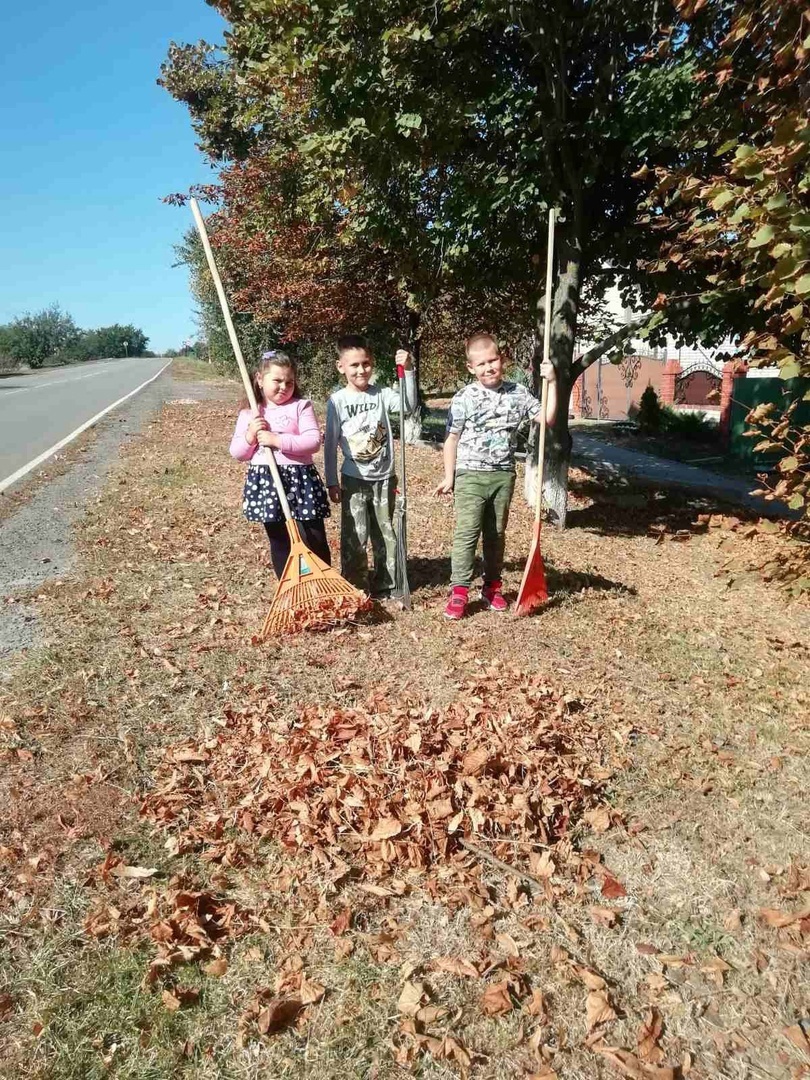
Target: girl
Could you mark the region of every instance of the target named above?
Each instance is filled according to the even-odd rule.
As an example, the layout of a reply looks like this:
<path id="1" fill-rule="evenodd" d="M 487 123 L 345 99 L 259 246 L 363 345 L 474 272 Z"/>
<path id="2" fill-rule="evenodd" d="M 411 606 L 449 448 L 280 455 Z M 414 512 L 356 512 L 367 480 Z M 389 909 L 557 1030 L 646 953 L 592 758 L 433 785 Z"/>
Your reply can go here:
<path id="1" fill-rule="evenodd" d="M 295 363 L 287 354 L 276 350 L 263 353 L 252 379 L 260 414 L 254 417 L 250 408 L 243 407 L 239 414 L 230 447 L 230 454 L 238 460 L 249 462 L 243 497 L 243 510 L 247 520 L 263 523 L 270 543 L 271 559 L 277 578 L 281 578 L 290 550 L 290 543 L 279 500 L 266 457 L 274 451 L 287 498 L 305 544 L 326 563 L 331 565 L 331 557 L 326 536 L 324 520 L 330 513 L 326 490 L 313 462 L 313 455 L 321 443 L 320 432 L 311 401 L 300 397 Z"/>

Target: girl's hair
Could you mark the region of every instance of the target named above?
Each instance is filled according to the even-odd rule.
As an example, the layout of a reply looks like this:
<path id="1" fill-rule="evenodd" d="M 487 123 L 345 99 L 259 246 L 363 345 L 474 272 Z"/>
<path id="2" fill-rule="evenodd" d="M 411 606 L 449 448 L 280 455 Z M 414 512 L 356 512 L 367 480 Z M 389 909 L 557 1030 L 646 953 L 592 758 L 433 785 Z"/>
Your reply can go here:
<path id="1" fill-rule="evenodd" d="M 261 385 L 261 377 L 273 366 L 290 369 L 294 380 L 294 391 L 291 400 L 301 396 L 298 380 L 298 371 L 296 361 L 288 354 L 279 350 L 271 350 L 263 352 L 251 375 L 251 380 L 258 405 L 266 404 Z M 245 401 L 242 407 L 249 407 L 249 403 Z"/>

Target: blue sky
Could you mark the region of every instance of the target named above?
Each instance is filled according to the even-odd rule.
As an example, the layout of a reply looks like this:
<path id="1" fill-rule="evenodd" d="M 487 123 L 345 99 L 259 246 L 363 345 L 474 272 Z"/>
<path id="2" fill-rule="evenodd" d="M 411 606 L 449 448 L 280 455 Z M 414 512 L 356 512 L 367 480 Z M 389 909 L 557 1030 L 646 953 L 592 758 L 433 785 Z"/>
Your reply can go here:
<path id="1" fill-rule="evenodd" d="M 83 328 L 130 322 L 145 330 L 155 351 L 178 345 L 194 332 L 193 309 L 184 268 L 173 268 L 173 246 L 192 222 L 190 210 L 161 204 L 161 197 L 215 177 L 196 148 L 187 110 L 155 83 L 171 40 L 220 42 L 226 24 L 203 0 L 142 0 L 137 4 L 94 0 L 30 0 L 6 6 L 3 22 L 5 44 L 0 85 L 0 323 L 57 302 Z"/>

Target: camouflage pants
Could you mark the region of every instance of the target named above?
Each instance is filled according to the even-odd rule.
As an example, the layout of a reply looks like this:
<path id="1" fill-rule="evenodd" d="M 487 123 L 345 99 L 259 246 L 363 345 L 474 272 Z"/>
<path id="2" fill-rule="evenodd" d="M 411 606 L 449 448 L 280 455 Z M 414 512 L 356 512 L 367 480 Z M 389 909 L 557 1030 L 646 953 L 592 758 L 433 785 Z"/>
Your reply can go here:
<path id="1" fill-rule="evenodd" d="M 358 588 L 366 590 L 376 596 L 390 592 L 394 586 L 396 540 L 392 522 L 395 504 L 396 477 L 378 481 L 369 481 L 345 475 L 341 475 L 341 574 Z M 373 558 L 373 569 L 369 571 L 366 547 L 370 539 Z"/>
<path id="2" fill-rule="evenodd" d="M 506 471 L 458 471 L 455 477 L 454 496 L 456 519 L 451 561 L 451 581 L 453 585 L 470 586 L 473 578 L 476 552 L 479 539 L 483 533 L 483 576 L 485 585 L 500 580 L 502 573 L 506 531 L 510 505 L 515 484 L 515 473 Z"/>

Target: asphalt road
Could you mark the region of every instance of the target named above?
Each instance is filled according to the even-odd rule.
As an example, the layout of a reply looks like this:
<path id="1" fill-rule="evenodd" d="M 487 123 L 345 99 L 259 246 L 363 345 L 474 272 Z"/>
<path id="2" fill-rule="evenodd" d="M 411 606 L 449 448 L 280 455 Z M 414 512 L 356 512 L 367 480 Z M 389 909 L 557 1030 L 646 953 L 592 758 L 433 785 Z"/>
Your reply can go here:
<path id="1" fill-rule="evenodd" d="M 169 362 L 166 358 L 133 358 L 104 361 L 4 377 L 0 378 L 0 484 L 117 400 L 125 396 L 154 376 Z"/>

